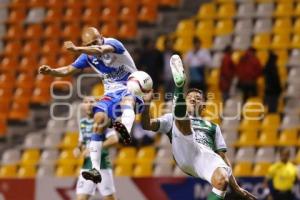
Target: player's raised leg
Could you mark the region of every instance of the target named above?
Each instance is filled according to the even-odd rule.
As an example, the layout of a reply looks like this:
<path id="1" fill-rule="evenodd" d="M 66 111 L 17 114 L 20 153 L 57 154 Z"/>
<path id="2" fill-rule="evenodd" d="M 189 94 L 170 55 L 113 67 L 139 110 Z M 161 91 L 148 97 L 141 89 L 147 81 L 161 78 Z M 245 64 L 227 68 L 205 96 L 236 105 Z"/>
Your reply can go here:
<path id="1" fill-rule="evenodd" d="M 174 113 L 177 118 L 182 118 L 186 116 L 186 106 L 184 96 L 184 85 L 186 80 L 186 76 L 185 76 L 183 64 L 181 58 L 177 55 L 173 55 L 170 60 L 170 65 L 173 77 L 175 84 L 174 103 Z"/>
<path id="2" fill-rule="evenodd" d="M 225 198 L 226 191 L 229 181 L 228 175 L 227 171 L 223 168 L 219 167 L 214 171 L 211 179 L 211 183 L 213 187 L 212 191 L 209 195 L 207 199 L 210 200 L 221 200 Z"/>

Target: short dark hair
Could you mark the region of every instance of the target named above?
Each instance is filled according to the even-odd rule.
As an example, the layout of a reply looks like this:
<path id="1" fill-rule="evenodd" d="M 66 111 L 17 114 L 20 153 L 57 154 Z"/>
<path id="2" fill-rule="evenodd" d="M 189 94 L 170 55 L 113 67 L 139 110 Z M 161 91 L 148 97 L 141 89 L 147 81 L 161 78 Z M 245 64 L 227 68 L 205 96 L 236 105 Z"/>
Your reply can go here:
<path id="1" fill-rule="evenodd" d="M 186 97 L 189 93 L 194 92 L 196 92 L 200 94 L 200 96 L 201 94 L 204 99 L 205 101 L 206 99 L 206 97 L 203 91 L 199 89 L 195 88 L 189 88 L 186 93 Z"/>

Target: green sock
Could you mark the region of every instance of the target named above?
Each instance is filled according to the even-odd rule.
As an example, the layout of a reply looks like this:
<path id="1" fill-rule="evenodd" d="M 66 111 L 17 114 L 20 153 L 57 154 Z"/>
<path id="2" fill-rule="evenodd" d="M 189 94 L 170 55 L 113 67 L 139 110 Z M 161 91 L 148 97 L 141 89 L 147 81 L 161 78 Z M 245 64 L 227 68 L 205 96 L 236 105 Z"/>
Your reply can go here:
<path id="1" fill-rule="evenodd" d="M 174 113 L 176 117 L 181 118 L 185 117 L 186 115 L 186 107 L 184 95 L 184 86 L 180 87 L 176 87 L 175 89 L 174 98 Z"/>
<path id="2" fill-rule="evenodd" d="M 212 192 L 208 195 L 207 200 L 222 200 L 225 199 L 221 197 Z"/>

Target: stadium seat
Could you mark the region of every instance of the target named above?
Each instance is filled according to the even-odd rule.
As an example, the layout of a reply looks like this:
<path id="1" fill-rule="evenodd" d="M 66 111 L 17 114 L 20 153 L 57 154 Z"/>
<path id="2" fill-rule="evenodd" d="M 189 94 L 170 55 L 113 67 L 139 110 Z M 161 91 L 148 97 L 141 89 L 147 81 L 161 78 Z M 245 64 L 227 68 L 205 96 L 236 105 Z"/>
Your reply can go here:
<path id="1" fill-rule="evenodd" d="M 255 35 L 252 43 L 253 47 L 257 49 L 262 50 L 269 49 L 271 44 L 271 39 L 270 34 L 259 34 Z"/>
<path id="2" fill-rule="evenodd" d="M 11 11 L 8 18 L 7 22 L 11 24 L 15 24 L 19 23 L 19 22 L 24 20 L 26 17 L 26 9 L 24 8 L 15 8 L 12 10 Z"/>
<path id="3" fill-rule="evenodd" d="M 136 157 L 136 148 L 132 147 L 123 147 L 119 152 L 115 161 L 113 161 L 117 164 L 124 165 L 130 165 L 134 164 Z"/>
<path id="4" fill-rule="evenodd" d="M 220 18 L 232 18 L 236 15 L 236 11 L 235 4 L 233 3 L 223 3 L 222 5 L 221 3 L 217 11 L 217 17 Z"/>
<path id="5" fill-rule="evenodd" d="M 300 34 L 300 19 L 296 19 L 293 26 L 293 33 L 298 34 Z M 300 3 L 298 4 L 300 5 Z M 300 8 L 300 6 L 298 7 Z"/>
<path id="6" fill-rule="evenodd" d="M 260 163 L 255 164 L 253 171 L 252 177 L 253 176 L 265 176 L 267 174 L 268 170 L 271 165 L 271 163 L 267 163 L 264 162 Z"/>
<path id="7" fill-rule="evenodd" d="M 292 30 L 292 23 L 291 19 L 287 18 L 277 18 L 275 22 L 273 28 L 273 33 L 278 34 L 283 34 L 290 33 Z"/>
<path id="8" fill-rule="evenodd" d="M 275 160 L 275 148 L 273 147 L 261 147 L 260 149 L 259 147 L 256 153 L 254 162 L 257 163 L 267 162 L 268 163 L 273 163 Z"/>
<path id="9" fill-rule="evenodd" d="M 257 145 L 262 146 L 273 146 L 277 144 L 277 134 L 276 130 L 265 130 L 267 131 L 262 131 L 259 136 L 259 138 L 257 144 Z"/>
<path id="10" fill-rule="evenodd" d="M 167 163 L 162 163 L 157 165 L 156 165 L 153 172 L 153 176 L 156 177 L 171 177 L 173 173 L 172 165 Z"/>
<path id="11" fill-rule="evenodd" d="M 79 24 L 75 22 L 73 23 L 71 23 L 65 26 L 63 30 L 62 35 L 65 40 L 77 41 L 80 37 L 81 33 L 81 28 Z"/>
<path id="12" fill-rule="evenodd" d="M 114 170 L 114 175 L 117 176 L 132 176 L 133 172 L 132 165 L 125 165 L 127 164 L 123 165 L 124 164 L 120 165 L 116 165 L 115 169 Z"/>
<path id="13" fill-rule="evenodd" d="M 218 20 L 218 21 L 215 28 L 215 34 L 218 35 L 227 35 L 232 33 L 234 29 L 234 25 L 232 20 L 230 19 L 226 19 L 222 20 Z"/>
<path id="14" fill-rule="evenodd" d="M 170 149 L 164 148 L 160 148 L 157 153 L 156 157 L 155 158 L 155 164 L 166 163 L 167 163 L 171 164 L 173 161 L 172 151 Z"/>
<path id="15" fill-rule="evenodd" d="M 4 74 L 3 72 L 0 76 L 0 88 L 5 89 L 12 89 L 14 86 L 15 78 L 14 74 L 6 73 Z"/>
<path id="16" fill-rule="evenodd" d="M 74 133 L 68 133 L 70 134 L 66 134 L 64 137 L 60 146 L 62 147 L 60 148 L 67 149 L 72 149 L 78 146 L 78 139 L 79 135 Z"/>
<path id="17" fill-rule="evenodd" d="M 214 33 L 214 21 L 212 20 L 204 20 L 199 22 L 198 23 L 196 27 L 195 34 L 195 35 L 199 37 L 204 36 L 204 37 L 207 36 L 212 36 Z"/>
<path id="18" fill-rule="evenodd" d="M 37 60 L 38 59 L 36 55 L 29 55 L 27 56 L 22 58 L 19 65 L 18 70 L 19 73 L 32 74 L 32 75 L 36 73 L 37 71 L 38 65 L 39 67 Z M 29 82 L 24 85 L 30 85 L 35 82 L 32 79 L 32 83 Z"/>
<path id="19" fill-rule="evenodd" d="M 288 51 L 284 49 L 278 49 L 280 50 L 275 50 L 274 53 L 278 56 L 277 65 L 279 66 L 283 66 L 285 67 L 287 63 L 288 59 Z"/>
<path id="20" fill-rule="evenodd" d="M 292 84 L 299 85 L 300 83 L 299 77 L 300 75 L 300 69 L 298 68 L 293 68 L 291 69 L 290 70 L 288 76 L 288 84 Z"/>
<path id="21" fill-rule="evenodd" d="M 70 23 L 71 22 L 77 22 L 81 20 L 82 14 L 81 8 L 71 7 L 73 8 L 68 8 L 66 9 L 64 17 L 62 18 L 64 22 Z"/>
<path id="22" fill-rule="evenodd" d="M 169 7 L 177 7 L 179 4 L 180 0 L 160 0 L 159 2 L 159 6 L 171 8 Z"/>
<path id="23" fill-rule="evenodd" d="M 25 39 L 31 39 L 36 40 L 41 38 L 43 34 L 44 31 L 42 26 L 39 24 L 32 24 L 34 25 L 29 25 L 26 29 L 25 35 Z"/>
<path id="24" fill-rule="evenodd" d="M 36 177 L 53 177 L 54 175 L 54 166 L 52 165 L 43 165 L 39 166 L 38 170 L 36 175 L 38 176 Z"/>
<path id="25" fill-rule="evenodd" d="M 298 115 L 297 115 L 291 114 L 293 115 L 285 115 L 282 121 L 281 125 L 281 129 L 295 129 L 293 128 L 297 129 L 299 128 L 300 120 Z"/>
<path id="26" fill-rule="evenodd" d="M 258 118 L 262 118 L 266 110 L 263 103 L 262 99 L 258 97 L 252 97 L 248 99 L 244 105 L 244 110 L 243 112 L 244 116 L 247 116 L 249 120 L 258 120 Z"/>
<path id="27" fill-rule="evenodd" d="M 63 10 L 60 8 L 49 8 L 46 14 L 44 21 L 47 23 L 52 23 L 60 21 L 63 17 Z"/>
<path id="28" fill-rule="evenodd" d="M 223 36 L 218 36 L 214 38 L 213 49 L 213 50 L 218 51 L 222 51 L 227 46 L 231 43 L 232 43 L 232 39 L 230 35 L 227 35 Z"/>
<path id="29" fill-rule="evenodd" d="M 252 147 L 242 147 L 244 148 L 239 148 L 235 156 L 235 162 L 247 162 L 252 163 L 254 161 L 255 153 L 255 149 Z"/>
<path id="30" fill-rule="evenodd" d="M 7 39 L 11 40 L 13 39 L 18 40 L 23 39 L 25 30 L 24 29 L 23 25 L 17 24 L 9 26 L 7 32 L 4 37 Z"/>
<path id="31" fill-rule="evenodd" d="M 66 3 L 66 7 L 72 8 L 81 9 L 84 7 L 84 1 L 74 0 L 67 0 Z"/>
<path id="32" fill-rule="evenodd" d="M 119 20 L 124 21 L 135 21 L 137 20 L 138 12 L 138 8 L 135 4 L 132 6 L 123 6 L 121 9 L 119 17 Z"/>
<path id="33" fill-rule="evenodd" d="M 18 178 L 31 178 L 35 177 L 36 173 L 36 167 L 34 166 L 23 166 L 19 168 L 17 174 Z"/>
<path id="34" fill-rule="evenodd" d="M 295 161 L 298 166 L 300 163 L 300 153 L 299 149 L 296 155 L 295 160 Z"/>
<path id="35" fill-rule="evenodd" d="M 238 19 L 235 25 L 235 29 L 234 30 L 235 34 L 240 35 L 251 35 L 253 31 L 253 23 L 251 19 Z"/>
<path id="36" fill-rule="evenodd" d="M 182 20 L 177 23 L 176 31 L 176 35 L 182 37 L 193 37 L 195 29 L 195 23 L 193 19 L 184 19 L 186 20 Z M 188 30 L 190 31 L 187 31 Z"/>
<path id="37" fill-rule="evenodd" d="M 152 164 L 148 164 L 142 163 L 138 165 L 134 168 L 133 175 L 133 177 L 148 177 L 152 176 Z"/>
<path id="38" fill-rule="evenodd" d="M 239 4 L 237 12 L 236 17 L 240 19 L 243 18 L 252 18 L 254 16 L 255 12 L 255 4 L 254 4 L 250 2 L 248 3 L 243 3 Z"/>
<path id="39" fill-rule="evenodd" d="M 155 152 L 156 154 L 154 147 L 148 146 L 146 147 L 142 147 L 137 153 L 136 159 L 136 163 L 141 164 L 152 164 L 153 160 L 154 162 Z"/>
<path id="40" fill-rule="evenodd" d="M 255 131 L 245 131 L 240 134 L 240 138 L 239 139 L 235 144 L 235 146 L 252 146 L 257 144 L 257 132 Z"/>
<path id="41" fill-rule="evenodd" d="M 65 7 L 65 3 L 66 3 L 65 1 L 55 0 L 48 0 L 47 4 L 47 8 L 48 7 L 51 9 L 63 9 L 61 8 Z"/>
<path id="42" fill-rule="evenodd" d="M 300 48 L 300 34 L 296 34 L 294 35 L 293 36 L 291 44 L 291 47 L 294 48 Z"/>
<path id="43" fill-rule="evenodd" d="M 280 118 L 279 114 L 269 114 L 265 116 L 262 122 L 261 129 L 263 131 L 277 131 L 278 127 L 279 129 L 280 123 Z"/>
<path id="44" fill-rule="evenodd" d="M 120 27 L 118 35 L 121 39 L 130 40 L 134 39 L 136 37 L 137 33 L 137 23 L 133 21 L 129 21 L 127 22 L 123 22 Z"/>
<path id="45" fill-rule="evenodd" d="M 240 162 L 242 163 L 238 163 L 234 166 L 233 171 L 234 176 L 239 177 L 247 176 L 251 176 L 252 174 L 252 163 L 246 162 Z"/>
<path id="46" fill-rule="evenodd" d="M 279 141 L 278 139 L 278 145 L 281 146 L 293 146 L 297 145 L 297 140 L 298 134 L 297 136 L 297 131 L 293 129 L 288 130 L 288 129 L 284 130 L 280 133 Z"/>
<path id="47" fill-rule="evenodd" d="M 31 99 L 31 103 L 36 104 L 41 104 L 39 105 L 48 104 L 51 99 L 50 93 L 50 89 L 46 87 L 42 87 L 38 86 L 34 89 L 33 95 Z"/>
<path id="48" fill-rule="evenodd" d="M 271 48 L 276 49 L 288 49 L 290 46 L 290 35 L 288 34 L 277 34 L 276 36 L 275 34 L 272 40 Z"/>
<path id="49" fill-rule="evenodd" d="M 33 55 L 32 54 L 32 52 L 40 52 L 40 46 L 41 46 L 39 41 L 37 40 L 28 40 L 25 44 L 23 48 L 22 55 L 27 56 Z"/>
<path id="50" fill-rule="evenodd" d="M 234 50 L 240 50 L 244 51 L 250 47 L 251 43 L 251 37 L 248 35 L 236 35 L 234 38 L 233 43 L 232 45 Z"/>
<path id="51" fill-rule="evenodd" d="M 60 37 L 61 33 L 61 24 L 59 23 L 52 23 L 47 25 L 44 31 L 43 37 L 47 39 L 58 39 Z"/>
<path id="52" fill-rule="evenodd" d="M 283 3 L 278 3 L 275 10 L 274 11 L 273 15 L 276 17 L 288 17 L 292 16 L 293 12 L 293 5 L 294 4 L 285 2 Z"/>
<path id="53" fill-rule="evenodd" d="M 14 93 L 13 100 L 15 102 L 25 103 L 29 103 L 31 95 L 32 95 L 32 89 L 30 88 L 17 88 Z"/>
<path id="54" fill-rule="evenodd" d="M 118 18 L 118 8 L 116 7 L 104 7 L 102 10 L 101 14 L 101 18 L 100 16 L 101 20 L 102 20 L 106 22 L 111 21 L 113 21 Z"/>
<path id="55" fill-rule="evenodd" d="M 285 104 L 284 111 L 284 112 L 287 116 L 290 115 L 296 115 L 300 113 L 300 101 L 299 103 L 298 99 L 294 98 L 290 99 L 289 98 Z"/>
<path id="56" fill-rule="evenodd" d="M 69 165 L 59 165 L 56 170 L 55 175 L 58 177 L 68 177 L 73 176 L 75 175 L 75 171 L 73 166 Z"/>
<path id="57" fill-rule="evenodd" d="M 104 22 L 101 27 L 101 32 L 104 36 L 109 37 L 107 36 L 112 37 L 116 37 L 118 33 L 119 28 L 116 22 L 114 21 L 110 22 Z"/>
<path id="58" fill-rule="evenodd" d="M 26 121 L 27 118 L 29 114 L 29 102 L 25 101 L 22 101 L 22 99 L 19 101 L 14 101 L 12 105 L 12 109 L 10 110 L 8 118 L 9 120 L 20 121 Z"/>
<path id="59" fill-rule="evenodd" d="M 17 69 L 18 65 L 18 59 L 15 57 L 14 57 L 8 56 L 10 57 L 5 57 L 1 60 L 0 67 L 1 72 L 10 73 L 8 72 L 13 72 L 13 74 L 16 69 Z"/>
<path id="60" fill-rule="evenodd" d="M 101 8 L 102 2 L 103 1 L 93 0 L 85 0 L 84 3 L 86 8 L 99 8 L 97 9 Z"/>
<path id="61" fill-rule="evenodd" d="M 43 136 L 41 134 L 37 133 L 31 133 L 27 135 L 26 136 L 26 137 L 23 143 L 23 147 L 26 149 L 38 149 L 42 147 Z"/>
<path id="62" fill-rule="evenodd" d="M 261 125 L 260 121 L 258 120 L 253 120 L 243 119 L 241 123 L 240 124 L 239 129 L 242 131 L 256 131 L 260 129 Z"/>
<path id="63" fill-rule="evenodd" d="M 214 3 L 205 3 L 201 5 L 198 10 L 197 14 L 197 18 L 200 19 L 213 19 L 217 16 L 216 7 Z"/>
<path id="64" fill-rule="evenodd" d="M 46 7 L 47 3 L 47 1 L 45 0 L 30 0 L 29 5 L 31 7 Z"/>
<path id="65" fill-rule="evenodd" d="M 61 165 L 66 165 L 75 166 L 78 162 L 78 161 L 75 157 L 74 152 L 73 154 L 73 149 L 67 149 L 69 150 L 65 150 L 61 151 L 61 152 L 58 159 L 58 164 Z"/>
<path id="66" fill-rule="evenodd" d="M 174 49 L 177 51 L 182 52 L 180 53 L 185 53 L 189 50 L 192 49 L 193 44 L 192 43 L 192 38 L 188 37 L 178 37 L 175 41 L 174 45 Z"/>
<path id="67" fill-rule="evenodd" d="M 54 134 L 47 134 L 44 141 L 43 146 L 44 148 L 51 149 L 56 149 L 58 148 L 61 141 L 61 138 L 59 133 L 55 131 L 54 130 Z"/>
<path id="68" fill-rule="evenodd" d="M 138 21 L 144 23 L 152 24 L 155 23 L 158 15 L 157 11 L 157 7 L 154 5 L 143 5 L 138 15 Z"/>
<path id="69" fill-rule="evenodd" d="M 29 149 L 25 150 L 22 154 L 21 158 L 20 163 L 22 166 L 34 166 L 39 163 L 38 162 L 40 158 L 40 151 L 36 149 Z"/>
<path id="70" fill-rule="evenodd" d="M 256 12 L 255 16 L 259 18 L 259 17 L 264 18 L 271 18 L 273 15 L 274 6 L 273 2 L 268 2 L 270 3 L 266 2 L 268 3 L 259 3 L 257 6 Z"/>
<path id="71" fill-rule="evenodd" d="M 16 56 L 20 55 L 22 49 L 22 45 L 20 41 L 17 41 L 13 40 L 9 42 L 8 42 L 5 47 L 3 54 L 6 56 Z"/>
<path id="72" fill-rule="evenodd" d="M 0 177 L 3 178 L 11 178 L 16 177 L 17 173 L 17 166 L 15 165 L 3 165 L 2 167 L 1 165 L 0 172 Z"/>
<path id="73" fill-rule="evenodd" d="M 20 159 L 20 150 L 16 148 L 6 149 L 2 154 L 1 161 L 2 166 L 3 165 L 15 165 L 19 163 Z"/>
<path id="74" fill-rule="evenodd" d="M 268 34 L 272 32 L 273 24 L 271 19 L 268 18 L 264 19 L 265 18 L 256 20 L 253 31 L 256 34 Z"/>
<path id="75" fill-rule="evenodd" d="M 90 7 L 92 8 L 86 8 L 84 11 L 82 18 L 82 20 L 86 27 L 87 26 L 91 26 L 98 27 L 99 25 L 101 13 L 99 12 L 99 8 L 95 7 Z"/>

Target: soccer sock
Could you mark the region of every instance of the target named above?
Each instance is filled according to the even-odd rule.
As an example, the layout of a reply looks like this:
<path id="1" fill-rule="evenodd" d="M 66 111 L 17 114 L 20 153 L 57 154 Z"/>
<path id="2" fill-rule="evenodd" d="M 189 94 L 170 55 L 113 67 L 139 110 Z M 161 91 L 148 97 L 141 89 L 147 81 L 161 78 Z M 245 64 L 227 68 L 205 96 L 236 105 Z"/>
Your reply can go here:
<path id="1" fill-rule="evenodd" d="M 127 105 L 123 106 L 122 105 L 122 110 L 121 123 L 124 124 L 128 132 L 130 133 L 134 122 L 135 120 L 135 113 L 132 107 Z"/>
<path id="2" fill-rule="evenodd" d="M 209 195 L 207 199 L 208 200 L 223 200 L 225 197 L 226 191 L 222 191 L 215 188 L 213 188 L 211 193 Z"/>
<path id="3" fill-rule="evenodd" d="M 101 154 L 102 144 L 104 139 L 104 135 L 102 134 L 97 134 L 93 133 L 91 139 L 90 145 L 89 146 L 90 156 L 93 168 L 98 169 L 96 170 L 100 171 L 101 159 Z"/>
<path id="4" fill-rule="evenodd" d="M 174 103 L 173 101 L 174 107 L 174 113 L 176 117 L 181 118 L 185 117 L 186 115 L 186 105 L 184 97 L 184 85 L 180 87 L 177 87 L 176 85 L 174 96 Z"/>

